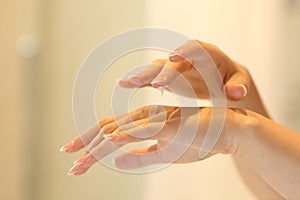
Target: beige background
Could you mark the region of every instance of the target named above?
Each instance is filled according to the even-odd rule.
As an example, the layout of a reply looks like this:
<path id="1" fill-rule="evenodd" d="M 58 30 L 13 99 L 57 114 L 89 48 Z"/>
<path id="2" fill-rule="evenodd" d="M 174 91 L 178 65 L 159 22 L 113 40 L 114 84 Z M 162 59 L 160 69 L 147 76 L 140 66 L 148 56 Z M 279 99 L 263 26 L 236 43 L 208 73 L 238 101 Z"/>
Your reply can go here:
<path id="1" fill-rule="evenodd" d="M 274 119 L 300 133 L 299 90 L 300 82 L 298 77 L 300 61 L 300 7 L 296 0 L 255 0 L 251 1 L 241 0 L 213 0 L 209 1 L 195 0 L 176 1 L 140 0 L 123 1 L 107 0 L 74 1 L 70 0 L 47 0 L 43 1 L 33 0 L 19 1 L 13 0 L 1 3 L 0 14 L 0 86 L 1 90 L 0 107 L 1 135 L 0 200 L 26 200 L 89 199 L 93 200 L 104 199 L 110 200 L 128 199 L 132 200 L 173 199 L 256 199 L 244 185 L 228 156 L 217 156 L 202 162 L 185 165 L 176 165 L 164 170 L 148 175 L 132 175 L 116 172 L 99 164 L 95 166 L 86 175 L 79 177 L 70 177 L 65 175 L 68 169 L 79 154 L 69 155 L 58 152 L 60 146 L 76 135 L 72 112 L 72 92 L 74 79 L 81 63 L 95 46 L 112 35 L 134 28 L 149 26 L 172 29 L 191 37 L 216 44 L 233 58 L 248 66 Z M 137 53 L 120 59 L 104 78 L 106 88 L 100 83 L 97 93 L 97 112 L 100 117 L 111 115 L 109 107 L 111 89 L 119 75 L 144 62 L 146 58 Z M 40 46 L 34 57 L 26 58 L 20 55 L 35 48 L 35 42 Z M 31 35 L 35 40 L 21 40 L 21 53 L 17 51 L 16 46 L 22 35 Z M 136 107 L 143 103 L 143 98 L 138 97 L 131 106 Z M 151 59 L 151 53 L 146 57 Z"/>

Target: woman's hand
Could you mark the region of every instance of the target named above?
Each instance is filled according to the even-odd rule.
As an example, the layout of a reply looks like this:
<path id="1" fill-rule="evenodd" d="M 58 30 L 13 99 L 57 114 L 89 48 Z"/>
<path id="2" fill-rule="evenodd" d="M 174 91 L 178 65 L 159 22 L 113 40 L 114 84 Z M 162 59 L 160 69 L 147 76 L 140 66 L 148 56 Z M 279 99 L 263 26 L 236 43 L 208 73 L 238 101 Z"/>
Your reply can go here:
<path id="1" fill-rule="evenodd" d="M 224 124 L 214 146 L 209 152 L 205 152 L 207 156 L 219 153 L 233 153 L 237 151 L 239 142 L 239 135 L 251 130 L 250 117 L 245 110 L 237 109 L 209 108 L 187 108 L 160 106 L 146 106 L 126 114 L 121 115 L 115 118 L 112 117 L 100 120 L 98 124 L 92 127 L 69 143 L 64 146 L 61 150 L 70 153 L 78 151 L 85 147 L 86 151 L 79 159 L 75 161 L 68 174 L 80 175 L 84 173 L 95 163 L 125 145 L 133 142 L 137 142 L 145 140 L 157 140 L 157 143 L 151 146 L 135 149 L 117 156 L 115 162 L 117 167 L 123 169 L 132 169 L 160 163 L 181 163 L 192 162 L 200 160 L 199 155 L 203 149 L 201 148 L 204 137 L 212 138 L 213 136 L 206 134 L 211 120 L 215 120 L 215 122 Z M 213 119 L 210 118 L 214 112 Z"/>
<path id="2" fill-rule="evenodd" d="M 210 92 L 214 92 L 219 90 L 223 87 L 225 90 L 228 101 L 227 102 L 227 107 L 244 108 L 256 112 L 264 116 L 269 117 L 268 114 L 250 74 L 245 67 L 229 58 L 225 53 L 215 46 L 211 44 L 202 42 L 196 40 L 192 40 L 177 48 L 174 52 L 170 54 L 168 60 L 156 60 L 144 70 L 128 78 L 119 80 L 119 85 L 125 88 L 133 88 L 151 85 L 156 88 L 163 89 L 163 86 L 166 86 L 176 93 L 187 97 L 203 99 L 210 99 Z M 217 69 L 218 74 L 213 70 Z M 189 88 L 187 88 L 187 84 L 189 84 Z M 211 89 L 208 91 L 208 86 Z"/>
<path id="3" fill-rule="evenodd" d="M 225 87 L 226 94 L 228 99 L 235 101 L 243 99 L 247 93 L 247 89 L 251 86 L 249 74 L 245 68 L 232 60 L 218 48 L 214 45 L 194 40 L 186 43 L 170 54 L 167 60 L 162 59 L 153 61 L 145 70 L 134 75 L 127 79 L 120 80 L 119 83 L 122 87 L 129 88 L 140 87 L 146 85 L 152 84 L 153 87 L 157 88 L 162 86 L 166 86 L 176 88 L 176 92 L 179 94 L 190 97 L 195 97 L 191 94 L 186 92 L 183 82 L 178 79 L 179 74 L 183 75 L 192 87 L 195 93 L 198 98 L 209 99 L 208 84 L 203 78 L 203 73 L 210 73 L 206 70 L 217 68 L 221 76 L 221 78 Z M 199 61 L 199 66 L 196 66 L 197 61 Z"/>

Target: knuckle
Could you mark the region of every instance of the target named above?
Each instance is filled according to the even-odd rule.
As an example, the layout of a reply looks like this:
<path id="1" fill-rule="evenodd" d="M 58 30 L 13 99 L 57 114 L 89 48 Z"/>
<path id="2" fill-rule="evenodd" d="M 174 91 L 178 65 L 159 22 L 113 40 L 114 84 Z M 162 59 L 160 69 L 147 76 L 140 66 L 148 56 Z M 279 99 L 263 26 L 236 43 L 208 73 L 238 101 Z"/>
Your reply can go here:
<path id="1" fill-rule="evenodd" d="M 104 119 L 100 119 L 98 122 L 99 127 L 102 128 L 105 124 L 106 120 Z"/>
<path id="2" fill-rule="evenodd" d="M 105 125 L 105 126 L 101 128 L 103 129 L 101 129 L 103 133 L 108 134 L 109 132 L 110 134 L 113 129 L 114 128 L 110 125 Z"/>
<path id="3" fill-rule="evenodd" d="M 146 106 L 141 107 L 140 111 L 141 117 L 142 118 L 150 116 L 149 115 L 149 111 L 152 107 L 153 109 L 153 105 L 150 105 Z"/>

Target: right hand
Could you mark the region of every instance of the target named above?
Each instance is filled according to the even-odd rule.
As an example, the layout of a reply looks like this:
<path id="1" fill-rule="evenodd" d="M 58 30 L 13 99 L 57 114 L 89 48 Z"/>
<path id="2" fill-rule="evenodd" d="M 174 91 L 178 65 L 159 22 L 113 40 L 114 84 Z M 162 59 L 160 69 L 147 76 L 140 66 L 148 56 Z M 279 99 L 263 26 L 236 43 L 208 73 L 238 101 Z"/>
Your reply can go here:
<path id="1" fill-rule="evenodd" d="M 168 86 L 176 89 L 175 92 L 181 95 L 189 97 L 195 97 L 185 90 L 186 89 L 183 83 L 179 78 L 179 74 L 183 75 L 184 79 L 188 81 L 198 98 L 205 99 L 209 99 L 208 86 L 193 64 L 193 60 L 198 60 L 200 63 L 200 68 L 206 70 L 209 68 L 214 69 L 216 66 L 222 79 L 226 95 L 229 100 L 236 101 L 241 100 L 246 96 L 250 86 L 251 79 L 249 74 L 245 68 L 231 59 L 217 47 L 211 44 L 202 42 L 195 40 L 191 40 L 181 46 L 170 54 L 168 60 L 161 59 L 153 61 L 146 69 L 126 79 L 122 79 L 118 82 L 120 86 L 126 88 L 134 88 L 146 86 L 151 84 L 153 87 L 157 88 L 161 86 Z"/>

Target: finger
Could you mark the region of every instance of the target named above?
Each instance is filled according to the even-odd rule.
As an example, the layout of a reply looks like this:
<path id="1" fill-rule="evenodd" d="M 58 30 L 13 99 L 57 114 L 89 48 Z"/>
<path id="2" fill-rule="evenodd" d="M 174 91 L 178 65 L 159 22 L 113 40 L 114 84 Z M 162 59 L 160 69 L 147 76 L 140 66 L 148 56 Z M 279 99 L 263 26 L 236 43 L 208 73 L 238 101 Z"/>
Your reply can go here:
<path id="1" fill-rule="evenodd" d="M 105 137 L 107 139 L 111 137 L 113 137 L 109 135 L 114 132 L 116 129 L 125 130 L 131 129 L 131 128 L 140 126 L 144 127 L 145 126 L 151 122 L 155 122 L 164 121 L 167 117 L 168 113 L 172 112 L 172 108 L 168 107 L 158 106 L 146 106 L 132 112 L 118 116 L 115 118 L 107 118 L 99 121 L 102 127 L 100 131 L 90 143 L 88 144 L 87 149 L 88 151 L 92 149 L 102 142 L 102 141 Z"/>
<path id="2" fill-rule="evenodd" d="M 98 133 L 100 130 L 100 126 L 99 128 L 98 124 L 95 124 L 88 129 L 82 134 L 79 136 L 75 137 L 75 139 L 61 147 L 60 151 L 64 151 L 69 153 L 78 151 L 84 147 L 85 146 L 89 144 L 92 140 Z"/>
<path id="3" fill-rule="evenodd" d="M 249 86 L 249 80 L 245 73 L 241 72 L 237 72 L 233 74 L 225 84 L 225 88 L 226 94 L 228 99 L 235 101 L 243 99 L 247 94 L 247 93 Z"/>
<path id="4" fill-rule="evenodd" d="M 140 86 L 133 83 L 132 82 L 130 78 L 122 78 L 124 79 L 120 79 L 117 81 L 117 85 L 118 83 L 121 87 L 126 88 L 137 88 Z"/>
<path id="5" fill-rule="evenodd" d="M 161 59 L 153 61 L 145 70 L 131 76 L 130 78 L 124 79 L 119 80 L 118 82 L 121 87 L 128 88 L 134 88 L 143 86 L 148 84 L 152 81 L 154 77 L 156 77 L 159 72 L 160 72 L 166 61 L 167 60 L 159 60 Z"/>
<path id="6" fill-rule="evenodd" d="M 135 110 L 128 113 L 123 114 L 117 117 L 116 117 L 115 121 L 118 127 L 128 123 L 142 119 L 153 117 L 159 114 L 172 111 L 174 108 L 175 107 L 156 105 L 152 105 L 148 106 L 144 106 L 140 108 Z M 110 125 L 109 123 L 108 125 Z"/>
<path id="7" fill-rule="evenodd" d="M 192 64 L 186 60 L 182 60 L 184 61 L 177 62 L 173 62 L 167 61 L 166 63 L 160 72 L 151 82 L 152 86 L 157 87 L 161 86 L 165 86 L 167 85 L 181 74 L 181 73 L 191 69 L 192 68 Z"/>
<path id="8" fill-rule="evenodd" d="M 103 140 L 100 144 L 89 152 L 82 155 L 80 158 L 73 162 L 73 167 L 69 170 L 67 174 L 70 175 L 81 175 L 85 173 L 96 163 L 107 156 L 115 151 L 119 148 L 125 144 L 119 143 L 117 144 L 112 141 L 114 140 Z M 120 140 L 124 142 L 124 137 L 125 138 L 129 138 L 131 136 L 128 136 L 123 133 L 119 133 L 119 138 L 113 138 Z M 123 139 L 119 139 L 122 137 Z"/>
<path id="9" fill-rule="evenodd" d="M 146 139 L 158 139 L 158 135 L 163 128 L 164 126 L 164 122 L 159 122 L 151 123 L 150 125 L 150 119 L 146 120 L 141 120 L 136 124 L 132 124 L 126 125 L 125 129 L 126 128 L 130 128 L 123 131 L 122 127 L 118 130 L 117 130 L 110 134 L 105 135 L 103 136 L 107 139 L 114 139 L 114 141 L 117 137 L 119 143 L 123 143 L 136 142 Z M 120 133 L 124 134 L 121 138 Z M 124 135 L 128 136 L 124 138 Z M 140 123 L 142 124 L 137 124 Z"/>
<path id="10" fill-rule="evenodd" d="M 117 126 L 114 120 L 116 119 L 112 117 L 108 117 L 110 118 L 104 118 L 106 119 L 99 120 L 98 125 L 100 127 L 100 131 L 95 135 L 94 136 L 86 145 L 87 152 L 92 149 L 100 143 L 101 143 L 104 138 L 103 139 L 103 134 L 106 133 L 110 133 L 114 131 L 117 127 Z"/>
<path id="11" fill-rule="evenodd" d="M 103 131 L 100 130 L 100 131 L 93 139 L 86 147 L 86 152 L 84 153 L 85 155 L 87 151 L 88 152 L 99 144 L 104 140 L 103 135 Z"/>
<path id="12" fill-rule="evenodd" d="M 97 124 L 95 124 L 88 129 L 82 134 L 81 135 L 76 137 L 70 142 L 66 144 L 62 147 L 61 146 L 60 151 L 64 151 L 69 153 L 76 152 L 83 148 L 83 147 L 88 145 L 98 134 L 99 136 L 100 129 L 106 125 L 107 124 L 112 122 L 116 118 L 111 117 L 100 120 Z"/>
<path id="13" fill-rule="evenodd" d="M 119 118 L 123 116 L 121 115 L 120 115 L 116 117 L 110 117 L 104 118 L 100 120 L 99 119 L 98 125 L 101 129 L 102 128 L 106 125 L 114 121 L 115 121 L 116 118 Z"/>
<path id="14" fill-rule="evenodd" d="M 198 57 L 202 54 L 206 55 L 206 51 L 209 54 L 217 66 L 224 58 L 225 57 L 227 57 L 219 48 L 212 44 L 196 40 L 190 40 L 181 46 L 176 49 L 176 50 L 169 54 L 169 61 L 174 62 L 178 62 L 184 60 L 192 61 L 194 59 Z"/>
<path id="15" fill-rule="evenodd" d="M 115 164 L 117 168 L 122 169 L 132 169 L 145 167 L 151 165 L 160 163 L 164 163 L 164 160 L 157 153 L 158 147 L 157 149 L 157 144 L 155 144 L 148 147 L 138 148 L 122 154 L 116 157 L 115 160 Z"/>
<path id="16" fill-rule="evenodd" d="M 118 149 L 119 147 L 108 140 L 103 140 L 99 145 L 88 153 L 84 155 L 72 163 L 75 165 L 69 170 L 68 175 L 80 175 L 84 173 L 93 165 L 100 160 Z"/>
<path id="17" fill-rule="evenodd" d="M 120 129 L 123 131 L 131 129 L 136 127 L 137 126 L 145 127 L 146 126 L 152 123 L 159 122 L 165 122 L 167 118 L 167 117 L 173 110 L 168 109 L 167 107 L 165 108 L 164 108 L 160 106 L 158 107 L 151 107 L 151 109 L 149 109 L 149 116 L 145 118 L 139 119 L 139 118 L 134 120 L 134 121 L 127 123 L 122 124 L 124 125 L 119 126 L 119 130 Z M 159 112 L 156 110 L 159 109 Z"/>
<path id="18" fill-rule="evenodd" d="M 145 118 L 148 118 L 150 113 L 157 113 L 163 110 L 163 106 L 156 105 L 154 106 L 144 106 L 135 110 L 128 112 L 130 113 L 126 113 L 113 117 L 105 118 L 99 121 L 99 123 L 98 123 L 100 127 L 102 132 L 107 134 L 113 132 L 117 127 L 131 122 L 134 121 Z"/>
<path id="19" fill-rule="evenodd" d="M 204 49 L 201 46 L 200 42 L 199 42 L 195 40 L 191 40 L 187 42 L 179 47 L 169 54 L 169 61 L 174 62 L 178 62 L 184 60 L 184 59 L 189 60 L 189 59 L 194 53 L 200 49 Z"/>
<path id="20" fill-rule="evenodd" d="M 112 125 L 107 125 L 104 127 L 105 131 L 103 131 L 101 130 L 99 134 L 93 139 L 87 147 L 87 151 L 89 152 L 90 151 L 100 144 L 104 139 L 114 140 L 119 139 L 118 143 L 124 142 L 122 143 L 128 143 L 134 139 L 130 138 L 132 139 L 128 139 L 126 136 L 127 136 L 124 132 L 121 138 L 121 136 L 120 131 L 124 131 L 123 132 L 128 129 L 130 129 L 137 126 L 144 126 L 147 124 L 149 124 L 150 120 L 151 119 L 147 118 L 145 119 L 140 120 L 127 124 L 126 124 L 120 127 L 117 126 L 116 123 L 112 123 Z M 107 127 L 115 127 L 113 128 L 105 128 Z M 127 138 L 127 140 L 125 140 L 125 136 Z"/>
<path id="21" fill-rule="evenodd" d="M 120 129 L 118 123 L 115 121 L 104 126 L 91 142 L 86 147 L 88 152 L 95 148 L 97 146 L 105 139 L 112 139 L 112 136 L 110 135 L 114 135 L 117 131 L 115 130 Z M 140 122 L 138 123 L 133 122 L 133 123 L 126 124 L 122 126 L 121 126 L 123 131 L 124 128 L 124 131 L 126 127 L 132 124 L 135 124 L 135 126 L 138 126 L 138 124 L 143 122 L 144 121 L 149 121 L 148 117 L 147 119 L 140 120 Z M 129 121 L 128 119 L 127 121 Z M 130 128 L 129 126 L 128 128 Z M 114 134 L 112 134 L 113 132 Z"/>
<path id="22" fill-rule="evenodd" d="M 104 158 L 117 150 L 124 145 L 134 141 L 138 141 L 135 138 L 128 135 L 118 129 L 118 130 L 114 131 L 117 133 L 114 133 L 115 137 L 110 139 L 106 139 L 102 141 L 99 145 L 94 148 L 87 154 L 83 156 L 74 162 L 74 166 L 78 165 L 81 167 L 75 167 L 75 169 L 76 173 L 72 173 L 76 175 L 85 173 L 88 169 L 98 161 L 102 160 Z M 72 168 L 71 167 L 70 173 L 74 172 L 74 170 L 72 171 L 71 172 Z"/>
<path id="23" fill-rule="evenodd" d="M 80 175 L 86 172 L 93 165 L 98 161 L 104 158 L 118 149 L 126 144 L 133 142 L 137 142 L 145 139 L 138 137 L 134 137 L 128 134 L 127 135 L 128 131 L 122 131 L 119 129 L 117 129 L 106 139 L 100 142 L 97 146 L 92 149 L 87 153 L 83 154 L 78 160 L 74 161 L 74 166 L 69 170 L 68 174 L 71 175 Z M 129 130 L 131 134 L 141 135 L 146 133 L 149 134 L 149 129 L 138 129 L 134 128 Z"/>
<path id="24" fill-rule="evenodd" d="M 98 160 L 93 157 L 90 153 L 87 153 L 73 163 L 74 164 L 72 168 L 69 170 L 67 174 L 70 175 L 80 175 L 84 173 L 94 164 L 98 161 Z"/>

